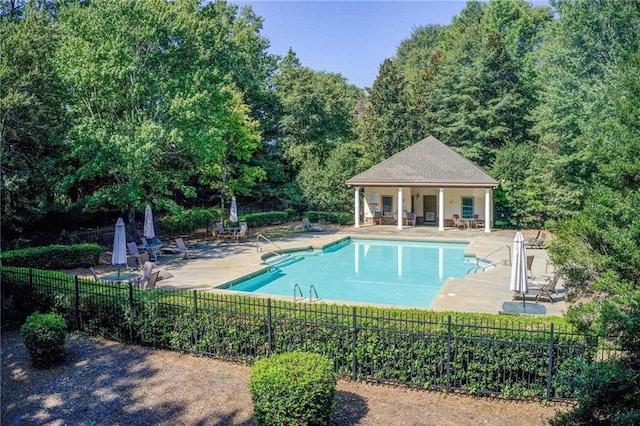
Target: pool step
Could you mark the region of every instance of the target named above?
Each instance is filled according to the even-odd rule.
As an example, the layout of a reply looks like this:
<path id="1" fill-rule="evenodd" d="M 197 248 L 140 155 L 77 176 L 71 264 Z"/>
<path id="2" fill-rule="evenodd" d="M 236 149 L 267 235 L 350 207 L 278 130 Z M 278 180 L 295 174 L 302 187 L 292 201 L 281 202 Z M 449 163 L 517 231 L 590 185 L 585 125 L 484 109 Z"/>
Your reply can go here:
<path id="1" fill-rule="evenodd" d="M 303 257 L 301 256 L 285 256 L 273 262 L 269 262 L 269 265 L 273 268 L 278 269 L 285 266 L 295 263 L 303 259 Z"/>

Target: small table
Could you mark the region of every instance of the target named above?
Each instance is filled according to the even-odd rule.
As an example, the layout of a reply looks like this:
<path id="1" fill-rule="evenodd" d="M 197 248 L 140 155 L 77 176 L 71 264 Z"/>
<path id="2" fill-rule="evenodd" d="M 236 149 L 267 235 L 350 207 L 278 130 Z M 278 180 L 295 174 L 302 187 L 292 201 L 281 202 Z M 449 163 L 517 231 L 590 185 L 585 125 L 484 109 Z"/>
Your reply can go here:
<path id="1" fill-rule="evenodd" d="M 98 277 L 98 281 L 99 280 L 111 282 L 133 282 L 137 280 L 141 275 L 137 273 L 125 272 L 115 272 Z"/>
<path id="2" fill-rule="evenodd" d="M 157 250 L 159 250 L 165 244 L 159 243 L 156 243 L 152 244 L 142 244 L 137 246 L 139 250 L 143 250 L 149 252 L 153 261 L 157 263 Z"/>

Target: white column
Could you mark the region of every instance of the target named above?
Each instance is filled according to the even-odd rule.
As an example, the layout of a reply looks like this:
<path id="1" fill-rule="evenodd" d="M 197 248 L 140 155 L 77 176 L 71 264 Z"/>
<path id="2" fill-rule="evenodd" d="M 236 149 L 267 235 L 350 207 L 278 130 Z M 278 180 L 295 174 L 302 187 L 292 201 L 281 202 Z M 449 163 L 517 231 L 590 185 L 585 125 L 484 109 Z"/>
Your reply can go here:
<path id="1" fill-rule="evenodd" d="M 484 233 L 490 233 L 491 231 L 491 195 L 492 189 L 490 188 L 485 188 L 485 201 L 484 199 L 485 207 L 485 222 Z"/>
<path id="2" fill-rule="evenodd" d="M 398 187 L 398 199 L 397 220 L 397 229 L 401 230 L 402 229 L 403 229 L 402 223 L 403 219 L 403 189 L 402 187 Z"/>
<path id="3" fill-rule="evenodd" d="M 355 203 L 354 224 L 354 228 L 359 228 L 360 226 L 360 214 L 359 216 L 360 210 L 360 187 L 355 187 L 354 196 L 355 196 L 355 200 L 354 205 Z"/>
<path id="4" fill-rule="evenodd" d="M 438 187 L 438 208 L 439 226 L 438 230 L 440 231 L 444 231 L 444 188 L 440 187 L 439 189 Z"/>

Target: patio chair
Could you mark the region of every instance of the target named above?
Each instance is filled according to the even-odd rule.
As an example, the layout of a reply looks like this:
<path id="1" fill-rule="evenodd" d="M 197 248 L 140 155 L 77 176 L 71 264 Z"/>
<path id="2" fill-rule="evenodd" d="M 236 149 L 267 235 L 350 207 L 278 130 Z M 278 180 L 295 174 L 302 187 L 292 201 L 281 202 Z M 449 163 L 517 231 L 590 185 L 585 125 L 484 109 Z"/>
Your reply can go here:
<path id="1" fill-rule="evenodd" d="M 240 230 L 236 233 L 234 235 L 234 239 L 237 243 L 242 239 L 246 238 L 248 231 L 248 226 L 246 222 L 240 222 Z"/>
<path id="2" fill-rule="evenodd" d="M 183 254 L 188 260 L 190 257 L 190 252 L 191 252 L 195 250 L 192 246 L 188 246 L 184 243 L 183 238 L 180 237 L 175 239 L 176 245 L 179 251 L 179 254 Z"/>
<path id="3" fill-rule="evenodd" d="M 373 215 L 373 221 L 374 225 L 376 224 L 381 225 L 382 223 L 382 212 L 380 211 L 375 211 Z"/>
<path id="4" fill-rule="evenodd" d="M 536 302 L 542 298 L 543 299 L 552 303 L 554 302 L 552 295 L 557 294 L 557 288 L 559 280 L 559 276 L 555 274 L 551 276 L 546 276 L 542 278 L 532 281 L 531 285 L 528 290 L 529 294 L 535 295 L 536 299 Z"/>
<path id="5" fill-rule="evenodd" d="M 533 279 L 535 278 L 532 272 L 532 266 L 535 255 L 528 255 L 527 258 L 527 265 L 528 277 L 529 279 Z"/>
<path id="6" fill-rule="evenodd" d="M 143 264 L 142 274 L 138 277 L 137 282 L 139 286 L 144 287 L 149 280 L 154 268 L 157 265 L 153 262 L 148 261 Z"/>
<path id="7" fill-rule="evenodd" d="M 459 215 L 455 214 L 451 217 L 453 217 L 454 227 L 458 228 L 459 229 L 465 229 L 468 227 L 467 226 L 466 222 L 465 222 L 459 218 Z"/>
<path id="8" fill-rule="evenodd" d="M 405 212 L 404 218 L 405 226 L 415 226 L 416 224 L 416 214 L 413 212 Z"/>
<path id="9" fill-rule="evenodd" d="M 544 243 L 546 238 L 546 234 L 547 233 L 543 232 L 540 235 L 540 237 L 535 239 L 531 240 L 525 242 L 525 247 L 528 248 L 534 248 L 543 249 L 544 247 Z"/>
<path id="10" fill-rule="evenodd" d="M 128 242 L 127 245 L 128 250 L 130 255 L 139 257 L 140 253 L 135 242 Z"/>
<path id="11" fill-rule="evenodd" d="M 228 239 L 232 239 L 234 238 L 233 233 L 229 232 L 225 230 L 223 225 L 222 222 L 216 222 L 216 226 L 214 230 L 214 239 L 217 241 Z"/>
<path id="12" fill-rule="evenodd" d="M 143 245 L 148 246 L 149 244 L 147 239 L 145 238 L 147 237 L 141 237 L 141 241 Z"/>
<path id="13" fill-rule="evenodd" d="M 155 288 L 156 283 L 158 279 L 160 273 L 159 269 L 158 271 L 155 271 L 150 274 L 149 278 L 144 286 L 144 289 L 150 289 Z"/>
<path id="14" fill-rule="evenodd" d="M 128 255 L 127 258 L 127 269 L 130 271 L 138 270 L 141 266 L 139 262 L 139 256 L 132 255 Z"/>
<path id="15" fill-rule="evenodd" d="M 303 225 L 305 233 L 306 232 L 321 232 L 325 230 L 324 228 L 317 226 L 311 224 L 308 218 L 302 218 Z"/>

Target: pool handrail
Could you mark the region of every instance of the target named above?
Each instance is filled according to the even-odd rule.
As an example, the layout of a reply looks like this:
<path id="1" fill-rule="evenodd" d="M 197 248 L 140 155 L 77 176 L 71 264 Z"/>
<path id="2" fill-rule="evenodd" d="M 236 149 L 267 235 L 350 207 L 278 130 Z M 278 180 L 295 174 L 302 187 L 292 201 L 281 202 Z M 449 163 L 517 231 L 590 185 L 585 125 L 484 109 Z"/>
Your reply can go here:
<path id="1" fill-rule="evenodd" d="M 260 238 L 264 239 L 266 242 L 271 244 L 277 248 L 277 250 L 282 251 L 283 249 L 276 244 L 265 236 L 259 233 L 256 237 L 256 248 L 259 253 L 260 251 Z M 272 250 L 269 250 L 268 252 L 277 256 L 284 256 L 283 254 Z"/>
<path id="2" fill-rule="evenodd" d="M 300 287 L 297 283 L 294 285 L 293 292 L 293 300 L 296 301 L 296 288 L 299 292 L 300 298 L 303 299 L 304 297 L 304 296 Z"/>
<path id="3" fill-rule="evenodd" d="M 309 289 L 309 302 L 312 302 L 312 292 L 316 294 L 315 295 L 316 299 L 319 299 L 319 297 L 316 289 L 314 285 L 312 284 Z"/>
<path id="4" fill-rule="evenodd" d="M 511 265 L 511 246 L 507 244 L 507 245 L 501 247 L 494 251 L 488 255 L 480 258 L 476 258 L 476 265 L 468 270 L 467 275 L 473 271 L 473 273 L 480 271 L 484 272 L 488 267 L 494 266 L 497 264 L 502 263 L 506 264 Z M 480 261 L 489 261 L 486 259 L 501 250 L 505 248 L 506 246 L 508 253 L 508 259 L 498 260 L 499 261 L 490 262 L 484 265 L 480 265 Z"/>

